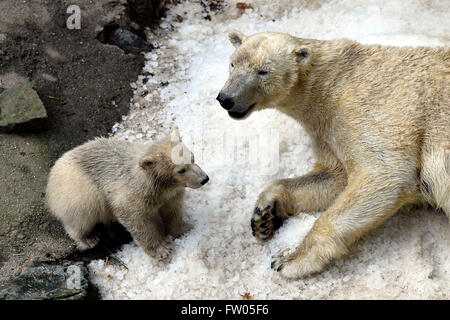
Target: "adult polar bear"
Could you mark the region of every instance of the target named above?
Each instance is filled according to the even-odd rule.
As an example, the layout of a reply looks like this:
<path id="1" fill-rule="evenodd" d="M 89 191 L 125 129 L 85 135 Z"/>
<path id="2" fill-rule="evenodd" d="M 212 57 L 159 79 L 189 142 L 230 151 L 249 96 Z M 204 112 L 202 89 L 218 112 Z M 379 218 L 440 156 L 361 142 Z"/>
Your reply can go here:
<path id="1" fill-rule="evenodd" d="M 272 267 L 288 278 L 302 277 L 320 271 L 333 259 L 343 256 L 357 239 L 392 215 L 406 204 L 427 202 L 450 215 L 450 48 L 402 48 L 360 44 L 346 39 L 325 41 L 297 38 L 286 34 L 266 32 L 247 37 L 237 31 L 231 31 L 228 38 L 237 49 L 231 57 L 230 76 L 217 98 L 233 119 L 245 119 L 252 111 L 267 108 L 275 108 L 297 120 L 306 130 L 311 137 L 316 163 L 313 171 L 301 177 L 274 181 L 259 195 L 251 221 L 253 235 L 260 240 L 268 240 L 287 218 L 300 212 L 325 211 L 316 222 L 299 247 L 290 254 L 279 253 L 273 258 Z"/>

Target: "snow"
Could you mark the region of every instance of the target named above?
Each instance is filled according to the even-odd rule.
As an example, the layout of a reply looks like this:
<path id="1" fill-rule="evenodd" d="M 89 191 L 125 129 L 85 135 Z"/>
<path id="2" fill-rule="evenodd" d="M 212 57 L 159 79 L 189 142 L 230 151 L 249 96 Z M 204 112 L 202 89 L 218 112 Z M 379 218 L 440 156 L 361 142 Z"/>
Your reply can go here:
<path id="1" fill-rule="evenodd" d="M 135 243 L 124 245 L 117 255 L 129 269 L 100 260 L 90 262 L 91 280 L 99 286 L 103 299 L 239 299 L 247 292 L 255 299 L 450 299 L 450 233 L 448 220 L 442 213 L 433 211 L 409 211 L 397 214 L 377 229 L 371 232 L 353 247 L 349 256 L 335 262 L 321 274 L 298 280 L 286 280 L 270 268 L 271 256 L 283 248 L 293 248 L 300 243 L 320 214 L 300 214 L 283 225 L 272 240 L 262 245 L 252 238 L 249 220 L 257 197 L 267 183 L 274 178 L 298 176 L 309 171 L 313 162 L 309 139 L 303 129 L 291 119 L 273 110 L 258 111 L 244 121 L 231 120 L 215 99 L 228 76 L 229 58 L 234 49 L 227 39 L 227 30 L 237 29 L 247 34 L 264 31 L 286 32 L 304 38 L 329 39 L 345 37 L 364 43 L 376 43 L 390 45 L 430 46 L 449 45 L 450 23 L 450 3 L 446 1 L 358 0 L 338 1 L 278 1 L 276 6 L 271 0 L 252 0 L 252 8 L 243 12 L 236 8 L 236 1 L 226 1 L 221 12 L 205 12 L 199 1 L 187 1 L 172 7 L 156 37 L 149 33 L 150 39 L 159 48 L 146 54 L 146 64 L 136 83 L 131 84 L 135 91 L 129 115 L 112 127 L 112 134 L 125 140 L 157 139 L 168 133 L 172 124 L 177 124 L 186 145 L 194 152 L 196 161 L 212 179 L 208 184 L 198 190 L 188 190 L 185 203 L 185 219 L 194 225 L 194 229 L 181 238 L 173 241 L 174 253 L 170 263 L 152 261 Z M 211 21 L 203 19 L 205 13 L 209 13 Z M 177 15 L 183 16 L 183 21 L 178 23 Z"/>

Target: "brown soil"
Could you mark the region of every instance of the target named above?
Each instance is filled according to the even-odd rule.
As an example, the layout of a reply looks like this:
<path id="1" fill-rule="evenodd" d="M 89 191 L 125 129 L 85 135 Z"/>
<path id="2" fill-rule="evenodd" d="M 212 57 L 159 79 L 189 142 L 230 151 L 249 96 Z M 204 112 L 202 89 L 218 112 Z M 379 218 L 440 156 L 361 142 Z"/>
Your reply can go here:
<path id="1" fill-rule="evenodd" d="M 103 44 L 95 38 L 106 23 L 129 21 L 122 1 L 113 2 L 105 0 L 94 1 L 76 0 L 82 11 L 81 30 L 70 30 L 66 28 L 67 8 L 73 2 L 44 0 L 29 2 L 14 0 L 3 0 L 0 4 L 0 92 L 9 88 L 26 78 L 33 80 L 35 89 L 46 107 L 48 115 L 47 130 L 38 133 L 0 134 L 0 222 L 0 288 L 17 276 L 34 260 L 54 260 L 70 255 L 80 256 L 74 249 L 73 243 L 65 234 L 60 224 L 49 216 L 44 206 L 45 186 L 48 173 L 55 160 L 68 150 L 96 136 L 108 134 L 114 123 L 121 120 L 121 116 L 127 113 L 132 92 L 130 83 L 136 80 L 143 67 L 143 55 L 126 54 L 118 47 Z M 99 252 L 86 254 L 98 258 Z"/>

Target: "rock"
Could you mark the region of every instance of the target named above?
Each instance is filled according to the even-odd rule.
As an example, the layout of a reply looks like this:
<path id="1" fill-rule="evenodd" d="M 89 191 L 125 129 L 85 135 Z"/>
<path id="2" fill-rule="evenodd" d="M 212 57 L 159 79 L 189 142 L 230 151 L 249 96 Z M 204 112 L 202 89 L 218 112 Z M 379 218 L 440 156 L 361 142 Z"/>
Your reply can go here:
<path id="1" fill-rule="evenodd" d="M 144 50 L 150 50 L 154 47 L 145 41 L 139 36 L 138 31 L 131 28 L 123 27 L 117 24 L 113 23 L 105 26 L 103 31 L 99 34 L 98 39 L 104 43 L 115 45 L 119 47 L 126 52 L 138 53 Z"/>
<path id="2" fill-rule="evenodd" d="M 45 108 L 37 93 L 33 88 L 33 82 L 26 80 L 18 85 L 5 91 L 0 94 L 0 129 L 3 131 L 10 131 L 15 130 L 21 131 L 29 129 L 37 129 L 43 126 L 43 120 L 47 118 L 47 113 Z"/>
<path id="3" fill-rule="evenodd" d="M 81 262 L 73 262 L 75 263 L 66 262 L 62 264 L 51 264 L 39 262 L 35 262 L 21 275 L 17 279 L 12 282 L 10 286 L 0 292 L 0 300 L 82 300 L 87 297 L 89 284 L 88 279 L 88 271 L 85 265 Z"/>
<path id="4" fill-rule="evenodd" d="M 129 15 L 132 20 L 142 27 L 151 27 L 158 23 L 165 15 L 166 9 L 166 4 L 170 3 L 170 0 L 128 0 L 128 5 Z"/>

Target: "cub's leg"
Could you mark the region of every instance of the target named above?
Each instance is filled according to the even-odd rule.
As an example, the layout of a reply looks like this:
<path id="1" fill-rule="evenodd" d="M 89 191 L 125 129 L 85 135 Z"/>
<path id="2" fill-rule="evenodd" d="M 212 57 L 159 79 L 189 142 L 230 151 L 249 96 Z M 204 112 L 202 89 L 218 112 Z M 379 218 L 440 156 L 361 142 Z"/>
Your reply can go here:
<path id="1" fill-rule="evenodd" d="M 163 220 L 157 212 L 149 212 L 142 208 L 140 209 L 142 210 L 123 207 L 120 209 L 116 209 L 115 213 L 118 220 L 130 233 L 136 242 L 144 251 L 148 255 L 156 259 L 161 260 L 168 258 L 171 253 L 171 246 L 165 238 L 165 229 Z"/>
<path id="2" fill-rule="evenodd" d="M 178 239 L 183 233 L 189 231 L 193 226 L 183 221 L 182 216 L 182 211 L 183 191 L 177 193 L 177 194 L 164 205 L 159 209 L 159 213 L 163 220 L 165 225 L 166 233 Z"/>
<path id="3" fill-rule="evenodd" d="M 288 255 L 278 254 L 272 262 L 272 267 L 286 277 L 291 278 L 303 277 L 322 270 L 333 259 L 338 258 L 347 253 L 349 246 L 365 233 L 378 225 L 393 214 L 404 204 L 410 202 L 413 198 L 415 185 L 413 169 L 410 178 L 392 176 L 387 173 L 383 176 L 364 173 L 355 176 L 349 184 L 327 211 L 321 215 L 301 244 L 293 253 Z M 408 178 L 412 181 L 404 181 Z"/>
<path id="4" fill-rule="evenodd" d="M 56 162 L 50 173 L 46 191 L 46 204 L 52 214 L 60 220 L 69 236 L 76 242 L 77 246 L 80 250 L 86 250 L 95 247 L 99 241 L 99 234 L 94 231 L 94 227 L 100 222 L 103 222 L 106 214 L 106 202 L 102 194 L 96 185 L 72 159 L 68 156 L 64 156 Z"/>
<path id="5" fill-rule="evenodd" d="M 275 180 L 259 195 L 251 221 L 252 233 L 258 240 L 268 240 L 286 219 L 301 212 L 311 212 L 322 211 L 329 207 L 338 195 L 344 188 L 346 184 L 346 177 L 343 171 L 338 171 L 326 170 L 318 165 L 316 165 L 316 169 L 305 175 L 298 178 Z"/>
<path id="6" fill-rule="evenodd" d="M 77 226 L 73 227 L 66 225 L 65 224 L 65 229 L 66 231 L 72 239 L 76 242 L 77 246 L 77 248 L 83 251 L 83 250 L 87 250 L 93 248 L 99 243 L 100 239 L 100 234 L 96 232 L 93 231 L 93 226 L 89 233 L 82 233 L 80 229 Z"/>

